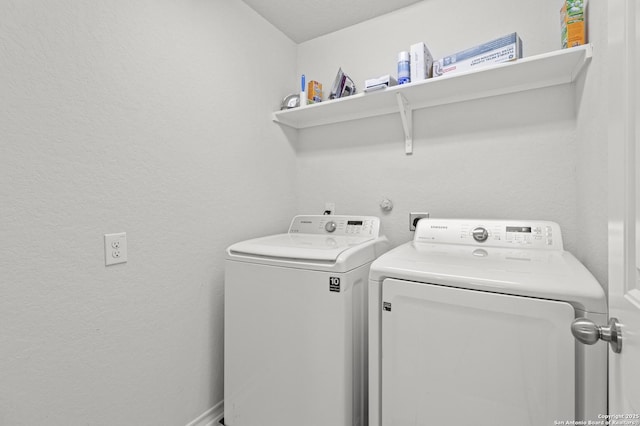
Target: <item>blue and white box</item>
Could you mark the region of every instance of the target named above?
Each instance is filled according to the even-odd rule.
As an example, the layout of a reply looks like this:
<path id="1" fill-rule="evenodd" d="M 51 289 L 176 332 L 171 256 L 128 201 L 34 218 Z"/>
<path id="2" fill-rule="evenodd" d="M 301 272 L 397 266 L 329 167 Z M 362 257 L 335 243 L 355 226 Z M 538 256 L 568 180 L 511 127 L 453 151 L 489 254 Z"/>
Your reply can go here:
<path id="1" fill-rule="evenodd" d="M 447 74 L 474 70 L 480 68 L 493 64 L 511 61 L 522 58 L 523 54 L 522 41 L 516 32 L 505 36 L 439 59 L 433 63 L 433 77 L 441 76 Z"/>

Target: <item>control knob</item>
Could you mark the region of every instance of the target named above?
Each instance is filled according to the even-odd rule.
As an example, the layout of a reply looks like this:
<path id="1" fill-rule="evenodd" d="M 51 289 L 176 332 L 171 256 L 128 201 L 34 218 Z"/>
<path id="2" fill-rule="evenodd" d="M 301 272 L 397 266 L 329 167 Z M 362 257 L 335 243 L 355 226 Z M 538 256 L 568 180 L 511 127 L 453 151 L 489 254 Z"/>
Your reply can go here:
<path id="1" fill-rule="evenodd" d="M 325 230 L 330 233 L 334 232 L 335 231 L 337 227 L 336 222 L 332 221 L 330 221 L 325 224 Z"/>
<path id="2" fill-rule="evenodd" d="M 477 227 L 472 231 L 472 235 L 475 241 L 480 242 L 484 242 L 488 239 L 489 235 L 488 231 L 483 227 Z"/>

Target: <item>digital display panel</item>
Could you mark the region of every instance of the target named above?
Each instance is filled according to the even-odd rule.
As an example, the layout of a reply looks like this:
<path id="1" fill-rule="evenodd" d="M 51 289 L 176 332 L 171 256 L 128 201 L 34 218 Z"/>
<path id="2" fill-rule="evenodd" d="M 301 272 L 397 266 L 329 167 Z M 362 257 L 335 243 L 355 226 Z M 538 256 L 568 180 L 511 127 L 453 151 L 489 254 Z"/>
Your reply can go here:
<path id="1" fill-rule="evenodd" d="M 527 233 L 531 233 L 532 229 L 531 227 L 521 227 L 507 226 L 506 228 L 506 232 L 510 232 Z"/>
<path id="2" fill-rule="evenodd" d="M 347 222 L 347 225 L 362 225 L 363 223 L 363 221 L 351 221 L 351 220 Z"/>

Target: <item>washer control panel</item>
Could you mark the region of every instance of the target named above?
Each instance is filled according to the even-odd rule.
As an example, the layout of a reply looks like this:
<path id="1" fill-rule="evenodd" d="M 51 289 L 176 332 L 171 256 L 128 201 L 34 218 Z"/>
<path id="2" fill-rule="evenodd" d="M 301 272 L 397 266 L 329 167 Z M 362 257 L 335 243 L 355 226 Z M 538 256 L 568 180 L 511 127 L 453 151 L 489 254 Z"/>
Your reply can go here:
<path id="1" fill-rule="evenodd" d="M 370 216 L 353 216 L 331 215 L 302 215 L 294 217 L 289 228 L 289 233 L 315 234 L 324 234 L 339 235 L 359 237 L 369 237 L 378 238 L 380 229 L 380 222 L 379 218 Z"/>
<path id="2" fill-rule="evenodd" d="M 485 246 L 519 248 L 554 249 L 563 249 L 562 237 L 559 225 L 553 222 L 545 221 L 514 221 L 492 220 L 446 219 L 426 219 L 419 222 L 413 242 L 456 244 L 461 244 Z"/>

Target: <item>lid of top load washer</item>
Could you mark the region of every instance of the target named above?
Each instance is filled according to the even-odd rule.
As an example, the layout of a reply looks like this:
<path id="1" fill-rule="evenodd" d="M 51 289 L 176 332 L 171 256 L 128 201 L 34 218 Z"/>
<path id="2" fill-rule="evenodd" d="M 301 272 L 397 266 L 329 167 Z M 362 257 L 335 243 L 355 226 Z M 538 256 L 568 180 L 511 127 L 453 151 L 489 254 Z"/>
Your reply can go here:
<path id="1" fill-rule="evenodd" d="M 418 224 L 413 241 L 400 246 L 381 256 L 372 264 L 370 278 L 379 281 L 390 278 L 505 294 L 517 295 L 570 302 L 575 308 L 590 312 L 607 313 L 605 294 L 601 286 L 586 268 L 571 254 L 563 250 L 561 232 L 557 223 L 540 221 L 517 221 L 446 219 L 421 219 Z"/>
<path id="2" fill-rule="evenodd" d="M 379 237 L 380 222 L 378 218 L 366 216 L 309 215 L 294 217 L 286 234 L 281 234 L 252 239 L 234 244 L 227 249 L 228 258 L 248 257 L 266 260 L 333 264 L 339 260 L 340 255 L 347 255 L 366 243 L 375 240 Z"/>

